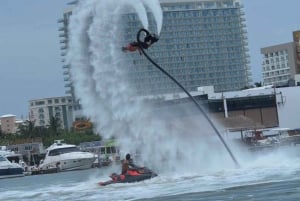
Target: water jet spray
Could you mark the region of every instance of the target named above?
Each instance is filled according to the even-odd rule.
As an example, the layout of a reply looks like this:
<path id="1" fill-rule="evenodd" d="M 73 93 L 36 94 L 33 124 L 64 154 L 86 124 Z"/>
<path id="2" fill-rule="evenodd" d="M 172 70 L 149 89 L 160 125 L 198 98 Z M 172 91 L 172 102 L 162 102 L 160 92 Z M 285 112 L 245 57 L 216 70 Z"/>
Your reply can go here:
<path id="1" fill-rule="evenodd" d="M 141 51 L 145 56 L 154 66 L 171 79 L 174 83 L 181 88 L 200 111 L 204 116 L 219 138 L 229 154 L 237 167 L 239 167 L 239 164 L 235 157 L 223 138 L 218 130 L 212 121 L 208 116 L 204 110 L 201 106 L 187 90 L 172 76 L 165 70 L 158 65 L 157 63 L 152 60 L 148 54 L 144 51 L 143 45 L 144 41 L 143 43 L 140 38 L 142 32 L 143 32 L 147 35 L 145 37 L 149 36 L 151 35 L 148 30 L 147 30 L 143 28 L 137 32 L 137 40 L 139 47 Z"/>

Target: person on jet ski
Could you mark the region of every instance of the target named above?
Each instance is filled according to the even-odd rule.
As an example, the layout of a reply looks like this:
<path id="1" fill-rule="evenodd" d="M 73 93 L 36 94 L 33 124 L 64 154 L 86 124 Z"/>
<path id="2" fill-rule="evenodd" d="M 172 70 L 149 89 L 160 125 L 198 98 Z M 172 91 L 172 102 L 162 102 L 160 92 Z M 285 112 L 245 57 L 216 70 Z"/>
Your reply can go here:
<path id="1" fill-rule="evenodd" d="M 128 170 L 135 170 L 140 168 L 134 164 L 132 159 L 131 158 L 130 154 L 128 154 L 130 153 L 126 154 L 125 160 L 122 161 L 122 173 L 121 173 L 122 175 L 126 174 Z"/>
<path id="2" fill-rule="evenodd" d="M 125 47 L 122 47 L 122 51 L 124 52 L 131 51 L 129 52 L 133 52 L 137 50 L 138 50 L 141 55 L 142 53 L 140 48 L 142 47 L 144 49 L 148 49 L 151 45 L 159 40 L 158 36 L 155 34 L 148 34 L 144 39 L 144 41 L 139 44 L 139 43 L 135 41 L 133 42 L 132 42 Z"/>

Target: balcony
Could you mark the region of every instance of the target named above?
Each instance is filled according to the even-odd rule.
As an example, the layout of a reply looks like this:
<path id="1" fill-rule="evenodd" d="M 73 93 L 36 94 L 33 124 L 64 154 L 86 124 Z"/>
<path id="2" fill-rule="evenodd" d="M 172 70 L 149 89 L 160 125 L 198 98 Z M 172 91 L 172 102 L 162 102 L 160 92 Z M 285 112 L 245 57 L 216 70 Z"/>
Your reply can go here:
<path id="1" fill-rule="evenodd" d="M 70 83 L 68 83 L 63 86 L 66 88 L 68 88 L 72 86 L 72 84 Z"/>
<path id="2" fill-rule="evenodd" d="M 64 44 L 68 42 L 68 40 L 66 39 L 62 39 L 64 40 L 60 40 L 60 43 Z"/>
<path id="3" fill-rule="evenodd" d="M 67 34 L 66 33 L 62 33 L 58 35 L 60 36 L 58 37 L 66 38 L 67 36 Z"/>
<path id="4" fill-rule="evenodd" d="M 66 31 L 67 27 L 63 26 L 65 27 L 61 27 L 57 30 L 60 31 Z"/>
<path id="5" fill-rule="evenodd" d="M 64 19 L 62 18 L 60 19 L 58 19 L 57 23 L 63 23 L 64 21 Z"/>
<path id="6" fill-rule="evenodd" d="M 72 95 L 72 93 L 73 95 L 72 90 L 66 90 L 65 93 L 66 94 Z"/>
<path id="7" fill-rule="evenodd" d="M 69 77 L 65 77 L 64 80 L 65 81 L 70 81 L 70 78 Z"/>

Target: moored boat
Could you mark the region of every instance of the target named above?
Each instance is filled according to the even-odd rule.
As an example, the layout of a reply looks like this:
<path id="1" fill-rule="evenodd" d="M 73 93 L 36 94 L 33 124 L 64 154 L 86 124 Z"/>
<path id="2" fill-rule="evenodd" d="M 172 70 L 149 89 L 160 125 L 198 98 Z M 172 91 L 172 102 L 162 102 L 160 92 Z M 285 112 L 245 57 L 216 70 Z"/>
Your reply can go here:
<path id="1" fill-rule="evenodd" d="M 63 171 L 76 170 L 87 169 L 92 167 L 92 165 L 96 158 L 95 158 L 94 154 L 88 152 L 84 152 L 82 151 L 75 145 L 63 143 L 62 140 L 56 140 L 47 150 L 44 160 L 42 160 L 39 166 L 39 170 L 41 171 L 45 171 L 49 169 L 52 169 L 57 168 L 58 171 Z"/>
<path id="2" fill-rule="evenodd" d="M 19 164 L 10 162 L 7 158 L 1 155 L 0 156 L 0 179 L 7 178 L 17 177 L 21 177 L 24 176 L 24 170 Z"/>

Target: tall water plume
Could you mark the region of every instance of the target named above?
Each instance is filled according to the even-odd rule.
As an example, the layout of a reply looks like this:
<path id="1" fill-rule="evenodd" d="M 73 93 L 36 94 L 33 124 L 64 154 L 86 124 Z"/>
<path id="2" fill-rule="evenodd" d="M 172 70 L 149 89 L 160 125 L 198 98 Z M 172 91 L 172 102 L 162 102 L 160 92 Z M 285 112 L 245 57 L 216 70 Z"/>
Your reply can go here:
<path id="1" fill-rule="evenodd" d="M 68 61 L 71 66 L 72 79 L 75 89 L 75 94 L 79 98 L 83 108 L 83 113 L 94 122 L 96 131 L 105 138 L 116 137 L 122 151 L 129 152 L 140 149 L 144 162 L 160 170 L 180 169 L 189 170 L 210 169 L 220 163 L 233 165 L 226 152 L 201 114 L 195 117 L 179 120 L 172 117 L 177 115 L 173 113 L 163 115 L 137 98 L 137 94 L 129 87 L 126 75 L 126 69 L 130 68 L 132 61 L 127 61 L 129 56 L 120 51 L 121 41 L 121 35 L 123 26 L 121 22 L 122 13 L 135 11 L 144 27 L 148 28 L 147 10 L 152 12 L 157 25 L 157 32 L 160 32 L 162 24 L 162 13 L 158 0 L 136 0 L 132 1 L 124 0 L 81 0 L 72 13 L 70 20 L 70 37 L 68 53 Z"/>

